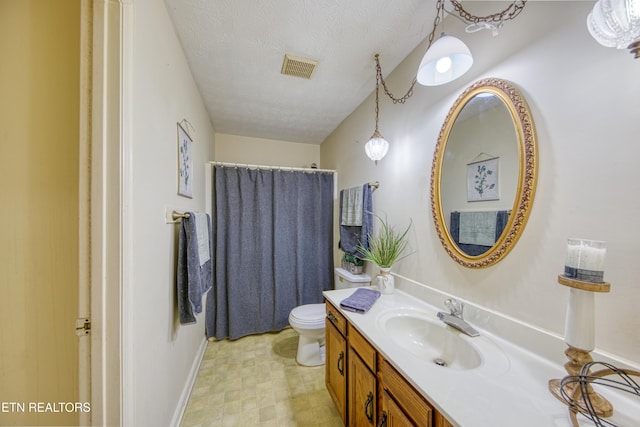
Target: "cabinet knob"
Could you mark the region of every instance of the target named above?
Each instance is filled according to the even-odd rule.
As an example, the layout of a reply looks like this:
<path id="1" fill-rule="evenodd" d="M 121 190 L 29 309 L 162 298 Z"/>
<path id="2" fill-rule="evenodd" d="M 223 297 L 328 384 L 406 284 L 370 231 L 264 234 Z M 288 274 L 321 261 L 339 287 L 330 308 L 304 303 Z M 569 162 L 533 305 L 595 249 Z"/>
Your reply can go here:
<path id="1" fill-rule="evenodd" d="M 336 323 L 338 322 L 338 320 L 334 314 L 330 311 L 327 313 L 327 317 L 331 322 Z"/>

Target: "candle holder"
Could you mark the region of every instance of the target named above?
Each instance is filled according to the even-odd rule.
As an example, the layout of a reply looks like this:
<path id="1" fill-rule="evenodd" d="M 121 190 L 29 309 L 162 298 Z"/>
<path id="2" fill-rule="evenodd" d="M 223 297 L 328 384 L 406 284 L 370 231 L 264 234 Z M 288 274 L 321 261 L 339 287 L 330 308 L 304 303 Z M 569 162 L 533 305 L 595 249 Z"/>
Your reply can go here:
<path id="1" fill-rule="evenodd" d="M 605 282 L 593 282 L 579 280 L 560 275 L 557 281 L 562 285 L 570 287 L 570 295 L 565 328 L 565 341 L 568 346 L 565 354 L 569 360 L 564 366 L 569 376 L 579 375 L 581 370 L 584 365 L 593 361 L 590 353 L 594 348 L 594 292 L 606 293 L 610 291 L 610 284 Z M 609 401 L 595 392 L 589 384 L 586 389 L 587 397 L 580 390 L 576 390 L 577 384 L 564 385 L 566 393 L 583 404 L 588 400 L 593 407 L 595 413 L 601 417 L 610 417 L 613 413 L 613 407 Z M 563 403 L 570 405 L 561 394 L 561 379 L 551 379 L 548 384 L 550 392 Z"/>

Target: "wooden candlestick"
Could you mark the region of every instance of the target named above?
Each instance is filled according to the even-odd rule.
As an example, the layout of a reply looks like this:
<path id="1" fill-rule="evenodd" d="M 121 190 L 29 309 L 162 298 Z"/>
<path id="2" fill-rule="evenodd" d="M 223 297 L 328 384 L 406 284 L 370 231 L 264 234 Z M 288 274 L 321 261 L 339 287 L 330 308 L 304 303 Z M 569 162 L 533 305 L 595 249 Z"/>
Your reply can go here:
<path id="1" fill-rule="evenodd" d="M 573 347 L 569 344 L 565 354 L 569 360 L 564 366 L 569 376 L 576 376 L 580 375 L 581 369 L 585 364 L 593 361 L 589 351 Z M 558 282 L 563 285 L 584 291 L 599 292 L 609 292 L 610 288 L 610 284 L 605 282 L 599 283 L 586 282 L 573 279 L 560 275 L 558 278 Z M 613 413 L 613 407 L 610 402 L 598 394 L 592 389 L 591 385 L 587 385 L 587 395 L 597 415 L 601 417 L 610 417 Z M 586 407 L 585 402 L 585 396 L 579 391 L 575 390 L 579 383 L 572 383 L 564 386 L 566 395 L 573 397 L 577 400 L 582 407 Z M 560 385 L 561 379 L 551 379 L 548 384 L 550 392 L 563 403 L 568 404 L 568 402 L 563 398 Z"/>
<path id="2" fill-rule="evenodd" d="M 564 366 L 570 376 L 575 376 L 579 375 L 582 368 L 585 364 L 593 361 L 589 352 L 569 346 L 565 353 L 569 360 Z M 609 401 L 594 391 L 589 383 L 587 389 L 588 398 L 598 417 L 610 417 L 613 413 L 613 407 Z M 585 397 L 580 391 L 576 391 L 576 387 L 578 387 L 578 383 L 571 383 L 564 386 L 565 395 L 573 397 L 581 408 L 586 408 Z M 563 403 L 569 404 L 563 397 L 561 391 L 561 379 L 551 379 L 548 384 L 550 392 Z"/>

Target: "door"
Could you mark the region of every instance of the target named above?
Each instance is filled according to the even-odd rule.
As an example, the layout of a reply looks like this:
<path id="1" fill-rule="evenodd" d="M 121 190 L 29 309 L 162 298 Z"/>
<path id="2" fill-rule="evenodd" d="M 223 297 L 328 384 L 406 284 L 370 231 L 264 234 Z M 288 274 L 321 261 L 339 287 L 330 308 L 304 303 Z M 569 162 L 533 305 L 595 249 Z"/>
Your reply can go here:
<path id="1" fill-rule="evenodd" d="M 5 60 L 0 68 L 0 113 L 3 123 L 0 139 L 0 397 L 4 406 L 0 412 L 0 425 L 79 425 L 81 413 L 90 409 L 79 396 L 79 373 L 78 338 L 74 330 L 79 307 L 79 211 L 80 41 L 81 1 L 3 0 L 0 4 L 0 49 Z"/>
<path id="2" fill-rule="evenodd" d="M 346 340 L 328 318 L 326 322 L 326 368 L 325 380 L 328 391 L 337 408 L 344 423 L 346 424 L 346 354 Z"/>
<path id="3" fill-rule="evenodd" d="M 381 402 L 381 417 L 379 425 L 381 427 L 413 427 L 414 425 L 411 421 L 398 406 L 392 398 L 384 390 Z"/>
<path id="4" fill-rule="evenodd" d="M 351 349 L 349 355 L 348 383 L 349 403 L 349 425 L 354 427 L 375 426 L 376 403 L 376 377 L 365 364 L 357 353 Z"/>

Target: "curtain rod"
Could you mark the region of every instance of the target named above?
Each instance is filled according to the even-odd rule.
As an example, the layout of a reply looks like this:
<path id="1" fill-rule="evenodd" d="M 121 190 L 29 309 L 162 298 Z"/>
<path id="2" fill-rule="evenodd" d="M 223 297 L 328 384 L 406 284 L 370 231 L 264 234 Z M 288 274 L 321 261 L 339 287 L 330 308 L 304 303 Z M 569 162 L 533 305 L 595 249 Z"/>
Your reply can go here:
<path id="1" fill-rule="evenodd" d="M 332 173 L 337 173 L 336 170 L 323 169 L 311 168 L 300 168 L 296 167 L 276 166 L 261 165 L 245 164 L 233 163 L 221 162 L 209 161 L 211 162 L 206 162 L 215 166 L 232 167 L 242 167 L 252 169 L 265 169 L 270 170 L 293 171 L 313 172 Z"/>

